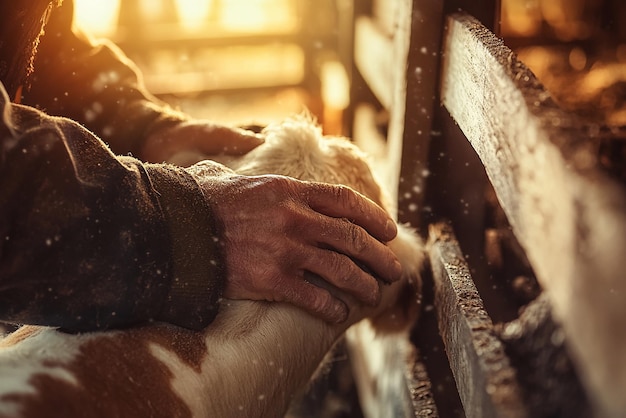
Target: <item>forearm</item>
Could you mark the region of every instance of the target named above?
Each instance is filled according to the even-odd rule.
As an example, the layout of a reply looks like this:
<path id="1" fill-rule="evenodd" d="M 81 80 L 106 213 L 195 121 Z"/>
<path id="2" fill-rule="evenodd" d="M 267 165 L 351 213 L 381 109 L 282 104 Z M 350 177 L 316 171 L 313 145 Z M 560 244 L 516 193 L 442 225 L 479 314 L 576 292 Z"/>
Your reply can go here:
<path id="1" fill-rule="evenodd" d="M 5 116 L 0 123 L 0 313 L 0 320 L 21 323 L 34 323 L 83 330 L 125 326 L 152 319 L 161 319 L 191 328 L 201 328 L 213 320 L 224 277 L 218 246 L 213 239 L 218 233 L 198 185 L 190 175 L 178 168 L 159 165 L 144 165 L 131 157 L 115 157 L 97 137 L 70 120 L 50 117 L 28 107 L 11 105 L 4 94 L 0 109 Z"/>
<path id="2" fill-rule="evenodd" d="M 80 123 L 104 140 L 115 154 L 121 155 L 130 153 L 135 156 L 141 156 L 141 150 L 144 142 L 151 131 L 161 129 L 187 119 L 186 115 L 174 110 L 147 92 L 144 86 L 138 69 L 120 50 L 111 44 L 102 42 L 96 44 L 72 30 L 72 1 L 66 0 L 60 8 L 54 10 L 46 27 L 45 35 L 41 39 L 35 63 L 35 70 L 30 83 L 23 91 L 23 103 L 42 109 L 48 114 L 67 117 Z"/>

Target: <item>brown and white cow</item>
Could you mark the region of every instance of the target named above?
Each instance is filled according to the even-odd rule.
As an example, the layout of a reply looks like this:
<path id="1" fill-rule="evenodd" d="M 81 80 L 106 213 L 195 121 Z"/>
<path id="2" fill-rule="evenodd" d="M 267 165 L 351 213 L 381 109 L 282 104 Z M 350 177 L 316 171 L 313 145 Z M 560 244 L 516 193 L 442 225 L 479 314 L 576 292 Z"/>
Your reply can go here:
<path id="1" fill-rule="evenodd" d="M 194 332 L 163 323 L 154 323 L 134 329 L 72 335 L 59 332 L 52 328 L 25 326 L 0 341 L 0 417 L 276 417 L 284 414 L 294 396 L 305 386 L 337 339 L 351 326 L 366 318 L 374 319 L 375 326 L 396 331 L 408 329 L 417 308 L 417 302 L 407 312 L 406 303 L 399 307 L 398 301 L 409 293 L 415 303 L 419 298 L 419 275 L 423 254 L 422 242 L 414 232 L 400 225 L 398 237 L 389 244 L 401 262 L 405 276 L 400 282 L 383 286 L 381 302 L 377 307 L 366 307 L 352 302 L 348 321 L 341 324 L 328 324 L 288 304 L 224 300 L 217 319 L 203 332 Z M 245 156 L 228 163 L 235 171 L 245 174 L 277 173 L 310 180 L 346 184 L 383 205 L 381 191 L 360 151 L 346 139 L 323 137 L 320 129 L 304 117 L 297 117 L 265 129 L 266 143 Z"/>

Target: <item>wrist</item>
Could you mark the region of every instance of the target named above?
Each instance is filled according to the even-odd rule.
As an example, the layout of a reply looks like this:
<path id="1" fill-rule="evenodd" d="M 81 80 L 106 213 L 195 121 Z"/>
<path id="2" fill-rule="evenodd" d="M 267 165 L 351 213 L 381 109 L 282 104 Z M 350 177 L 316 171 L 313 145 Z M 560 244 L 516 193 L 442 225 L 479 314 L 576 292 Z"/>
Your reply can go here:
<path id="1" fill-rule="evenodd" d="M 199 185 L 190 174 L 177 167 L 160 165 L 145 165 L 158 194 L 162 209 L 168 224 L 171 240 L 172 274 L 169 290 L 160 313 L 154 318 L 192 329 L 201 329 L 213 320 L 217 312 L 218 301 L 221 296 L 225 279 L 224 262 L 220 242 L 221 234 L 215 218 L 206 203 Z"/>

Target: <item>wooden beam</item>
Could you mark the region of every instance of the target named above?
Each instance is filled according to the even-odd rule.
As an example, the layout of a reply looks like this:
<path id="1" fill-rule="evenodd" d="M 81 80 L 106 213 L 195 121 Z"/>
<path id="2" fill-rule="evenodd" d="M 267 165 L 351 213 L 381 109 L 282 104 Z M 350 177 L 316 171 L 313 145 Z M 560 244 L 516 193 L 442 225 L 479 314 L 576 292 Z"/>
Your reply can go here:
<path id="1" fill-rule="evenodd" d="M 499 39 L 472 17 L 458 14 L 448 18 L 441 94 L 443 103 L 458 124 L 481 159 L 516 236 L 524 248 L 540 283 L 549 296 L 555 310 L 555 316 L 562 325 L 582 379 L 600 415 L 618 416 L 626 410 L 626 302 L 626 285 L 624 264 L 626 252 L 626 192 L 624 187 L 600 168 L 591 138 L 577 119 L 561 110 L 535 77 Z"/>
<path id="2" fill-rule="evenodd" d="M 397 190 L 398 218 L 401 222 L 409 223 L 416 227 L 420 227 L 425 181 L 428 173 L 428 159 L 429 145 L 433 128 L 433 116 L 437 102 L 436 98 L 439 69 L 443 14 L 443 0 L 403 0 L 398 2 L 396 10 L 398 14 L 396 32 L 394 36 L 394 55 L 393 66 L 396 70 L 392 92 L 392 99 L 388 137 L 390 169 L 397 169 L 396 184 L 390 184 L 390 190 Z"/>
<path id="3" fill-rule="evenodd" d="M 511 366 L 502 343 L 495 333 L 492 321 L 483 306 L 482 301 L 473 282 L 467 265 L 449 224 L 440 223 L 429 226 L 429 239 L 430 257 L 435 289 L 435 304 L 437 311 L 440 331 L 457 385 L 466 416 L 479 418 L 494 417 L 527 417 L 515 371 Z"/>
<path id="4" fill-rule="evenodd" d="M 392 92 L 394 68 L 392 64 L 393 62 L 393 42 L 390 36 L 381 31 L 371 17 L 362 16 L 357 18 L 355 25 L 354 58 L 356 67 L 365 81 L 376 97 L 385 108 L 389 109 L 392 102 Z"/>
<path id="5" fill-rule="evenodd" d="M 406 333 L 392 334 L 386 335 L 374 329 L 368 321 L 363 321 L 349 329 L 346 334 L 346 341 L 364 416 L 372 418 L 383 417 L 437 417 L 437 410 L 431 390 L 430 382 L 425 367 L 420 361 L 418 351 L 410 342 Z"/>
<path id="6" fill-rule="evenodd" d="M 435 403 L 434 396 L 432 390 L 432 384 L 424 363 L 421 358 L 420 353 L 415 347 L 412 347 L 410 356 L 406 359 L 406 363 L 412 367 L 405 368 L 405 382 L 409 392 L 413 408 L 413 417 L 418 418 L 436 418 L 440 416 L 438 409 Z"/>

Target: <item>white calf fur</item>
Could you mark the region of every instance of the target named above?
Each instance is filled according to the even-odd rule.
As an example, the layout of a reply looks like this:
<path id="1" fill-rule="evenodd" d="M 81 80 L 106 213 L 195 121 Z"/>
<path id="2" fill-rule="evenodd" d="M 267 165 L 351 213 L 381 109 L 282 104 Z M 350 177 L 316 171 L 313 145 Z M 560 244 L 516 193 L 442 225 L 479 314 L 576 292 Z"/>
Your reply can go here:
<path id="1" fill-rule="evenodd" d="M 26 326 L 0 341 L 0 417 L 39 417 L 43 416 L 84 417 L 276 417 L 284 414 L 295 394 L 305 386 L 330 348 L 348 327 L 365 318 L 375 318 L 374 324 L 379 327 L 407 330 L 416 309 L 416 303 L 409 309 L 396 303 L 409 287 L 414 302 L 418 299 L 423 248 L 418 235 L 399 225 L 399 235 L 389 245 L 399 258 L 405 274 L 401 282 L 383 286 L 381 303 L 375 308 L 352 304 L 348 321 L 342 324 L 328 324 L 290 305 L 248 301 L 224 301 L 217 319 L 203 332 L 192 332 L 166 324 L 156 323 L 130 330 L 72 335 L 64 334 L 50 328 Z M 382 204 L 381 192 L 360 152 L 345 139 L 323 138 L 320 130 L 306 118 L 294 118 L 266 129 L 267 142 L 243 157 L 229 163 L 232 168 L 243 174 L 277 173 L 304 179 L 346 184 Z"/>

